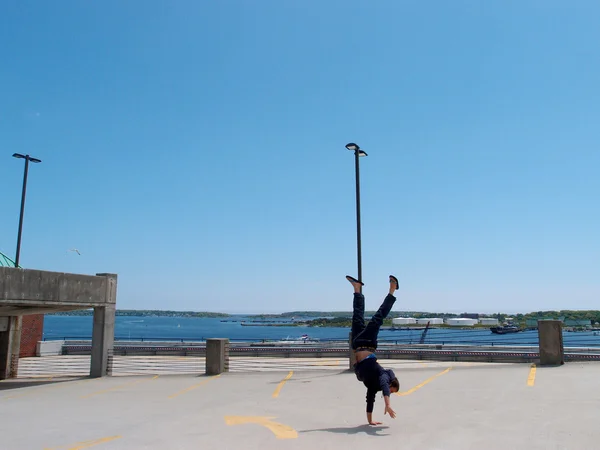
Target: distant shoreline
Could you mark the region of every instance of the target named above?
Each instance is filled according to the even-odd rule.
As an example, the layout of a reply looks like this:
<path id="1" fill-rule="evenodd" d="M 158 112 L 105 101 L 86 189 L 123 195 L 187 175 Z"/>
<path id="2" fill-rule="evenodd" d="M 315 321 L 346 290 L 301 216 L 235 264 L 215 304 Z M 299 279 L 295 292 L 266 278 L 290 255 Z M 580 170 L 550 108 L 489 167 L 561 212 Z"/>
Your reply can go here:
<path id="1" fill-rule="evenodd" d="M 234 320 L 242 317 L 261 320 L 251 320 L 252 326 L 298 326 L 321 327 L 350 327 L 352 311 L 295 311 L 278 314 L 236 314 L 212 312 L 192 311 L 116 309 L 116 316 L 124 317 L 161 317 L 184 318 L 213 318 L 220 319 L 224 322 L 245 322 L 241 320 Z M 540 311 L 514 315 L 503 313 L 489 314 L 467 313 L 459 314 L 434 312 L 400 311 L 392 311 L 386 320 L 384 324 L 389 327 L 393 318 L 402 317 L 427 318 L 439 318 L 444 319 L 461 317 L 480 318 L 495 318 L 501 323 L 510 320 L 521 328 L 537 326 L 537 320 L 545 319 L 562 320 L 565 327 L 591 327 L 600 325 L 600 310 L 562 310 L 560 311 Z M 93 316 L 93 309 L 52 313 L 47 315 L 58 316 Z M 366 311 L 365 316 L 370 317 L 375 311 Z M 478 324 L 474 328 L 488 328 Z"/>
<path id="2" fill-rule="evenodd" d="M 144 316 L 142 315 L 173 316 L 184 317 L 190 315 L 198 316 L 231 317 L 252 317 L 275 318 L 289 318 L 298 316 L 303 317 L 350 317 L 352 313 L 351 310 L 345 311 L 295 311 L 279 313 L 231 313 L 196 311 L 166 310 L 126 309 L 116 309 L 117 315 Z M 536 316 L 542 317 L 551 316 L 563 316 L 567 318 L 574 316 L 589 316 L 600 315 L 600 310 L 560 310 L 558 311 L 551 310 L 547 311 L 542 311 L 512 314 L 499 312 L 491 314 L 477 313 L 480 317 L 491 317 L 495 318 L 499 316 L 513 317 Z M 461 313 L 463 314 L 444 312 L 418 311 L 392 311 L 389 317 L 404 317 L 408 316 L 431 317 L 464 317 L 471 314 Z M 52 313 L 52 315 L 93 315 L 93 309 L 82 310 L 68 311 Z M 366 316 L 374 314 L 376 311 L 365 311 Z"/>
<path id="3" fill-rule="evenodd" d="M 149 310 L 121 310 L 117 309 L 115 315 L 118 316 L 145 317 L 175 317 L 179 318 L 186 317 L 211 318 L 224 318 L 233 317 L 233 315 L 223 313 L 205 312 L 181 311 Z M 87 310 L 78 310 L 52 313 L 46 315 L 61 316 L 93 316 L 93 310 L 89 309 Z"/>

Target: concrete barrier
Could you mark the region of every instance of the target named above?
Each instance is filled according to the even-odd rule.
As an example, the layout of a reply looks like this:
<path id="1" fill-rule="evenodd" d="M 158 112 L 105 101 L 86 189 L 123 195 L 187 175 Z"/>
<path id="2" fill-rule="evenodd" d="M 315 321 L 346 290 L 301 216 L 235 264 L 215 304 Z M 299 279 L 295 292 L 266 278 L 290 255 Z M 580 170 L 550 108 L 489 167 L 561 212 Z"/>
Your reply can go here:
<path id="1" fill-rule="evenodd" d="M 564 355 L 564 348 L 562 332 L 562 323 L 557 320 L 538 320 L 538 326 L 540 365 L 551 365 L 555 366 L 564 364 L 565 360 Z"/>
<path id="2" fill-rule="evenodd" d="M 64 341 L 38 341 L 36 348 L 36 356 L 40 357 L 47 356 L 55 356 L 63 354 L 63 349 Z"/>
<path id="3" fill-rule="evenodd" d="M 206 375 L 217 375 L 229 371 L 229 340 L 220 338 L 221 339 L 207 339 L 206 344 L 206 367 L 205 371 Z"/>
<path id="4" fill-rule="evenodd" d="M 435 344 L 408 344 L 404 345 L 380 345 L 377 351 L 378 358 L 387 359 L 498 362 L 507 362 L 540 363 L 539 345 L 526 346 L 445 345 Z M 228 343 L 228 358 L 240 357 L 245 358 L 263 357 L 286 358 L 337 358 L 344 359 L 349 357 L 349 348 L 347 343 L 331 345 L 325 344 L 319 346 L 307 345 L 275 346 L 261 345 L 252 342 Z M 166 342 L 150 341 L 148 342 L 119 342 L 114 345 L 112 354 L 119 356 L 179 356 L 204 357 L 207 353 L 206 342 Z M 564 361 L 600 361 L 600 348 L 576 347 L 566 347 L 564 351 Z M 65 341 L 62 352 L 65 355 L 88 355 L 92 352 L 90 340 Z"/>

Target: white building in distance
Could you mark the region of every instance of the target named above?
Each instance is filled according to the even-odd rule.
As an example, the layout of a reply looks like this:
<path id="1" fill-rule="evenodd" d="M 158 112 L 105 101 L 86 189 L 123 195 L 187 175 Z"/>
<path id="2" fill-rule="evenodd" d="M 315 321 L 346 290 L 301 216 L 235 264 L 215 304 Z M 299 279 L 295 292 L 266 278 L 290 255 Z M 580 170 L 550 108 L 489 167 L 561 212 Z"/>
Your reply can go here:
<path id="1" fill-rule="evenodd" d="M 494 318 L 479 318 L 480 324 L 484 325 L 497 326 L 499 323 L 498 319 Z"/>
<path id="2" fill-rule="evenodd" d="M 415 318 L 407 317 L 401 317 L 397 318 L 393 318 L 392 320 L 392 324 L 395 325 L 404 325 L 415 324 L 417 323 Z"/>
<path id="3" fill-rule="evenodd" d="M 415 320 L 417 324 L 427 325 L 428 322 L 431 325 L 440 325 L 444 323 L 444 322 L 442 318 L 419 318 Z"/>
<path id="4" fill-rule="evenodd" d="M 477 324 L 478 323 L 478 319 L 465 318 L 449 318 L 447 319 L 446 320 L 446 324 L 450 326 L 473 326 Z"/>

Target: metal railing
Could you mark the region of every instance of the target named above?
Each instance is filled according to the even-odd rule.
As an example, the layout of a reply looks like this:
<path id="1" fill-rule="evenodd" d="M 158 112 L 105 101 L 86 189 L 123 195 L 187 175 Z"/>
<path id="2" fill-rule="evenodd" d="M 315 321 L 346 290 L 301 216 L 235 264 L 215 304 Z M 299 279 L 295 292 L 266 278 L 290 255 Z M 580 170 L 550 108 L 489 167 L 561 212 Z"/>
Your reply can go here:
<path id="1" fill-rule="evenodd" d="M 416 345 L 420 343 L 438 345 L 460 345 L 501 347 L 508 346 L 518 347 L 539 346 L 539 341 L 537 333 L 528 335 L 517 336 L 518 332 L 513 335 L 493 335 L 487 336 L 479 333 L 475 334 L 469 330 L 430 334 L 421 342 L 420 333 L 409 334 L 392 338 L 388 337 L 378 339 L 379 345 Z M 203 336 L 193 337 L 180 337 L 158 336 L 153 337 L 115 336 L 115 342 L 120 344 L 133 343 L 204 343 L 207 338 Z M 563 332 L 563 340 L 565 348 L 577 347 L 600 348 L 600 333 L 596 332 L 594 334 L 574 332 Z M 229 338 L 231 343 L 278 344 L 286 343 L 286 339 L 282 339 L 247 337 L 249 338 Z M 335 344 L 348 343 L 348 338 L 323 338 L 316 340 L 303 342 L 297 345 L 304 345 L 325 346 Z M 43 341 L 91 341 L 91 336 L 87 336 L 78 336 L 44 337 Z"/>

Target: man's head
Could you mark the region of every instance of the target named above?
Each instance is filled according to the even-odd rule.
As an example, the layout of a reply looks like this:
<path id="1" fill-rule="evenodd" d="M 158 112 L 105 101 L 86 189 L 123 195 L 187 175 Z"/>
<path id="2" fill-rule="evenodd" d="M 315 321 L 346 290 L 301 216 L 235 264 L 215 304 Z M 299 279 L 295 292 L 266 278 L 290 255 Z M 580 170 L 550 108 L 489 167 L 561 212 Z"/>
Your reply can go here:
<path id="1" fill-rule="evenodd" d="M 395 393 L 399 391 L 399 382 L 397 378 L 393 378 L 390 382 L 390 392 Z"/>

